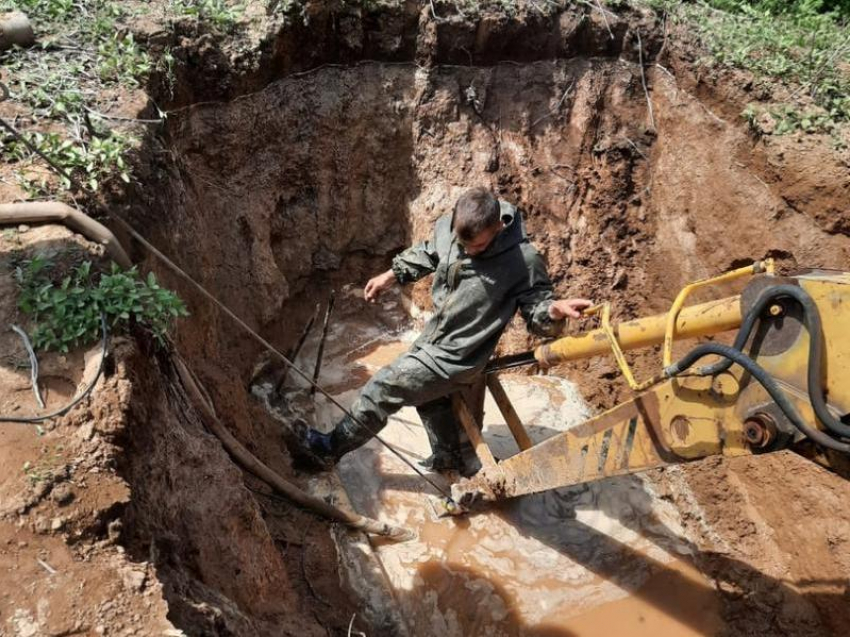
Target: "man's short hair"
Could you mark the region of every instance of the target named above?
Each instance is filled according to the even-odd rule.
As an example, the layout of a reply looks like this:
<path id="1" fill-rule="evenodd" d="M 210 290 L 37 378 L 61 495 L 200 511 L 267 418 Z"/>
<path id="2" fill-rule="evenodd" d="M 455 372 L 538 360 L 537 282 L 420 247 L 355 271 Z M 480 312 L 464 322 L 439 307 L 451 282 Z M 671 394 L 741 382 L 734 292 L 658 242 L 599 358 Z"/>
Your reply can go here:
<path id="1" fill-rule="evenodd" d="M 478 187 L 466 191 L 460 196 L 455 205 L 452 220 L 452 227 L 459 238 L 463 241 L 471 241 L 483 231 L 492 227 L 500 221 L 500 206 L 496 197 L 487 189 L 483 187 Z"/>

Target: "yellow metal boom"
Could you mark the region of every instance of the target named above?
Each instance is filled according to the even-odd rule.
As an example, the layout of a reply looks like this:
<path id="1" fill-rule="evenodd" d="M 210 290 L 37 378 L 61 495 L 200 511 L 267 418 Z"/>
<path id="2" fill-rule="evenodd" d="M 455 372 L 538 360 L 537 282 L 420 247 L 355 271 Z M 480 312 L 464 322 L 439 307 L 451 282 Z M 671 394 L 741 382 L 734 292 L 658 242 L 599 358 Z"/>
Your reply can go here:
<path id="1" fill-rule="evenodd" d="M 622 371 L 636 392 L 635 397 L 565 432 L 530 446 L 527 436 L 518 436 L 522 451 L 498 463 L 488 456 L 481 471 L 473 478 L 455 483 L 451 494 L 459 504 L 518 496 L 715 455 L 742 455 L 792 448 L 829 467 L 850 449 L 842 419 L 850 410 L 850 343 L 845 336 L 850 328 L 850 273 L 812 270 L 792 277 L 755 276 L 741 295 L 680 309 L 672 322 L 670 315 L 659 315 L 613 325 L 606 319 L 607 326 L 541 346 L 534 353 L 538 362 L 547 366 L 617 351 Z M 711 335 L 740 327 L 747 326 L 746 343 L 741 343 L 747 370 L 736 364 L 703 376 L 665 362 L 663 370 L 644 383 L 635 383 L 621 352 L 672 340 Z M 513 433 L 524 429 L 501 391 L 497 401 Z M 467 430 L 476 429 L 474 410 L 466 409 L 458 414 Z M 814 350 L 822 352 L 819 368 L 809 373 Z M 773 270 L 758 263 L 750 268 L 750 274 Z M 820 394 L 822 409 L 817 412 L 811 391 Z M 491 388 L 499 384 L 494 375 L 486 382 Z M 810 348 L 813 335 L 820 348 Z M 475 435 L 479 450 L 483 441 Z"/>

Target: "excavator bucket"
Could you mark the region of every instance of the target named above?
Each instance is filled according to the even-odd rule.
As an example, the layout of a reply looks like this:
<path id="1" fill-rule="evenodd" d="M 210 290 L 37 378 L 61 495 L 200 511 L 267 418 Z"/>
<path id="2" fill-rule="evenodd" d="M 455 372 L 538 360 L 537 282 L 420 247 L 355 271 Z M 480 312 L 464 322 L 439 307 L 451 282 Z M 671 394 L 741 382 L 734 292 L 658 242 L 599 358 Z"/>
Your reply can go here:
<path id="1" fill-rule="evenodd" d="M 664 394 L 664 390 L 654 390 L 621 405 L 572 429 L 529 447 L 517 454 L 498 463 L 494 461 L 479 434 L 477 448 L 484 448 L 483 469 L 474 478 L 456 483 L 451 494 L 460 505 L 467 507 L 479 500 L 493 500 L 530 494 L 619 475 L 637 472 L 719 452 L 722 446 L 720 433 L 711 416 L 705 416 L 712 426 L 693 426 L 690 419 L 680 417 L 669 431 L 661 431 L 662 416 L 659 407 L 659 396 Z M 461 411 L 459 420 L 466 426 L 470 423 L 470 418 Z M 515 422 L 511 431 L 518 429 Z"/>

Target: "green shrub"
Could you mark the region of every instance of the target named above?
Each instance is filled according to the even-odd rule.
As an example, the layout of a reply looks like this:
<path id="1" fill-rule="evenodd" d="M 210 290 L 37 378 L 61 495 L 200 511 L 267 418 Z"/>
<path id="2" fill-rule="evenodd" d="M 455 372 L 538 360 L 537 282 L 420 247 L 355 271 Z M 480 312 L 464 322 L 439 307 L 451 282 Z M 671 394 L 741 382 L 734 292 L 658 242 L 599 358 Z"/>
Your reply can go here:
<path id="1" fill-rule="evenodd" d="M 125 330 L 133 323 L 147 330 L 162 344 L 173 319 L 188 315 L 185 305 L 175 293 L 160 286 L 152 272 L 143 281 L 135 267 L 123 271 L 114 263 L 109 273 L 93 272 L 91 261 L 85 261 L 75 267 L 59 281 L 52 280 L 57 276 L 56 269 L 50 261 L 37 257 L 20 264 L 14 272 L 20 289 L 18 305 L 23 312 L 31 317 L 35 324 L 31 335 L 33 347 L 38 350 L 68 352 L 71 347 L 86 345 L 97 340 L 101 331 L 101 314 L 105 315 L 112 331 Z"/>
<path id="2" fill-rule="evenodd" d="M 147 76 L 152 68 L 152 64 L 148 54 L 139 47 L 131 33 L 126 35 L 116 35 L 110 38 L 102 39 L 97 47 L 98 59 L 98 72 L 102 81 L 123 84 L 127 86 L 135 86 L 139 84 L 139 78 Z"/>
<path id="3" fill-rule="evenodd" d="M 127 184 L 130 180 L 130 169 L 124 159 L 125 153 L 136 143 L 136 139 L 116 131 L 100 137 L 94 137 L 88 142 L 74 142 L 68 139 L 64 139 L 57 133 L 38 133 L 24 134 L 30 143 L 92 189 L 96 190 L 100 181 L 106 177 L 117 176 Z M 15 141 L 4 143 L 0 140 L 0 155 L 6 156 L 10 161 L 22 161 L 30 159 L 32 154 L 26 145 Z M 72 186 L 65 177 L 60 177 L 62 186 L 67 189 Z"/>

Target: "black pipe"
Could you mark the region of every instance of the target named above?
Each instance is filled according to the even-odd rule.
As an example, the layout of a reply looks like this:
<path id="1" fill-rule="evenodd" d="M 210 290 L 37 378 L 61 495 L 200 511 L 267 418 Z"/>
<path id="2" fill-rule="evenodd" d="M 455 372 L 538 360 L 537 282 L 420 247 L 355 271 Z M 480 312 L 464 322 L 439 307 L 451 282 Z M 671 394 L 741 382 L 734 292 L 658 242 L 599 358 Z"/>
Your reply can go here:
<path id="1" fill-rule="evenodd" d="M 310 389 L 310 398 L 314 397 L 322 364 L 324 349 L 328 331 L 330 317 L 334 306 L 335 298 L 334 292 L 332 289 L 329 299 L 324 319 L 321 337 L 318 348 L 314 370 L 312 385 Z"/>
<path id="2" fill-rule="evenodd" d="M 533 350 L 516 354 L 508 355 L 492 359 L 488 362 L 483 371 L 484 374 L 491 374 L 503 370 L 537 363 Z"/>
<path id="3" fill-rule="evenodd" d="M 304 328 L 294 348 L 287 353 L 287 358 L 292 361 L 296 360 L 314 324 L 321 306 L 317 303 L 314 313 Z M 275 393 L 279 394 L 282 390 L 290 370 L 290 365 L 285 365 L 280 377 L 275 386 Z"/>
<path id="4" fill-rule="evenodd" d="M 732 347 L 741 352 L 748 341 L 757 321 L 768 304 L 790 289 L 800 290 L 798 287 L 784 284 L 764 289 L 745 316 Z M 733 363 L 730 359 L 724 359 L 710 365 L 701 367 L 696 370 L 696 374 L 702 376 L 712 376 L 723 372 L 729 369 Z"/>

